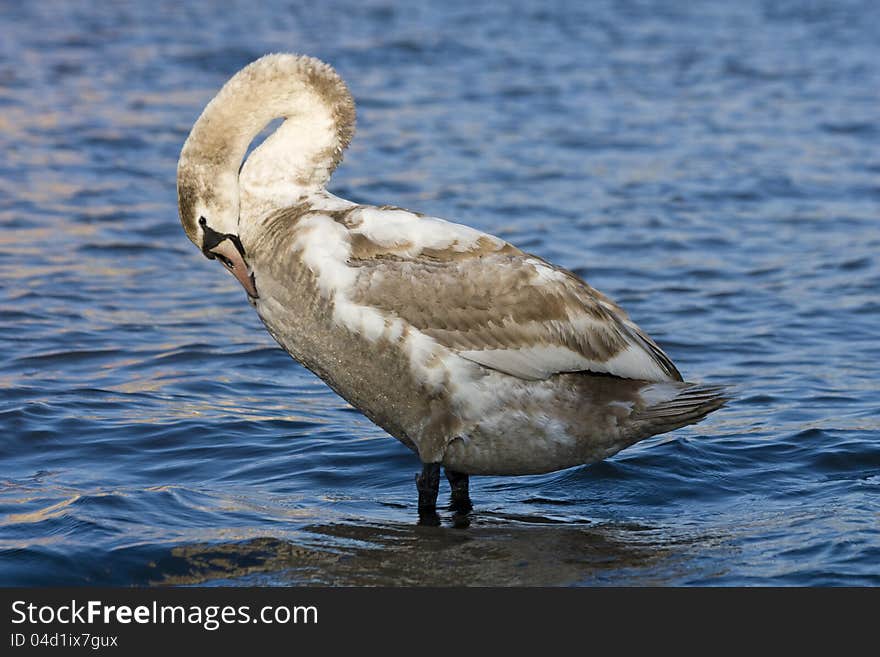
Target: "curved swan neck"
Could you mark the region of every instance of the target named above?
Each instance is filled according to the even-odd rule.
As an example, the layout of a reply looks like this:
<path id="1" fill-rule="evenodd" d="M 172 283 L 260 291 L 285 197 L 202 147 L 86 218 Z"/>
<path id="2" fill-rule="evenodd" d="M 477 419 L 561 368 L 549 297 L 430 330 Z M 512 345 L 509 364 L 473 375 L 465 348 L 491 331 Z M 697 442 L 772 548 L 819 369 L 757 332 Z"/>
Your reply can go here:
<path id="1" fill-rule="evenodd" d="M 226 197 L 223 204 L 228 213 L 235 212 L 237 221 L 239 167 L 250 143 L 268 123 L 277 118 L 287 119 L 252 155 L 255 165 L 250 180 L 255 184 L 288 184 L 303 187 L 323 186 L 338 163 L 354 132 L 355 118 L 354 102 L 345 84 L 330 66 L 314 58 L 287 54 L 275 54 L 262 57 L 240 71 L 228 81 L 199 117 L 183 147 L 178 168 L 178 193 L 198 193 L 210 197 Z"/>

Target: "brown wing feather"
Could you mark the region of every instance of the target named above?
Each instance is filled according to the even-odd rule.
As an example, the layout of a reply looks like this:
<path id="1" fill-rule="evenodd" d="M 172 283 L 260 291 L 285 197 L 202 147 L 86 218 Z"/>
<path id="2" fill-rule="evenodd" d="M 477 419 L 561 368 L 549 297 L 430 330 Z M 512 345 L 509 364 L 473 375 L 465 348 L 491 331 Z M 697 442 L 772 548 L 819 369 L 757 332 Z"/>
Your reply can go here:
<path id="1" fill-rule="evenodd" d="M 437 252 L 406 257 L 390 253 L 350 261 L 359 271 L 351 301 L 371 306 L 403 320 L 464 357 L 491 368 L 527 379 L 542 379 L 559 372 L 587 370 L 649 380 L 682 380 L 680 375 L 666 355 L 612 301 L 570 273 L 507 245 L 502 249 L 464 254 L 458 250 L 449 259 Z"/>

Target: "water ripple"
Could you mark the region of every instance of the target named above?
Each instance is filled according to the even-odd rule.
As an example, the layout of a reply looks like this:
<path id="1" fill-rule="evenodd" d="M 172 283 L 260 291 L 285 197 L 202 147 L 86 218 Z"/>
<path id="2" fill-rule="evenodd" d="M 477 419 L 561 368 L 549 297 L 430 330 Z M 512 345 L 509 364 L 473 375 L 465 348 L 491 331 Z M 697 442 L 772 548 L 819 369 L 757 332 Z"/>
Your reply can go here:
<path id="1" fill-rule="evenodd" d="M 279 2 L 185 9 L 185 21 L 203 27 L 194 43 L 175 2 L 159 0 L 88 12 L 64 2 L 2 4 L 0 51 L 0 276 L 0 584 L 64 584 L 692 584 L 879 585 L 880 413 L 877 402 L 880 172 L 878 9 L 869 2 L 691 4 L 431 5 L 342 2 L 301 7 Z M 238 286 L 189 246 L 176 218 L 175 169 L 180 145 L 205 103 L 230 73 L 265 52 L 293 49 L 331 60 L 350 83 L 359 105 L 359 133 L 331 188 L 343 196 L 377 204 L 394 203 L 484 228 L 571 269 L 617 300 L 660 342 L 690 378 L 737 386 L 732 404 L 700 425 L 647 441 L 595 466 L 532 477 L 480 478 L 472 483 L 476 511 L 466 520 L 443 508 L 441 527 L 418 527 L 413 511 L 415 458 L 276 348 L 248 307 Z"/>

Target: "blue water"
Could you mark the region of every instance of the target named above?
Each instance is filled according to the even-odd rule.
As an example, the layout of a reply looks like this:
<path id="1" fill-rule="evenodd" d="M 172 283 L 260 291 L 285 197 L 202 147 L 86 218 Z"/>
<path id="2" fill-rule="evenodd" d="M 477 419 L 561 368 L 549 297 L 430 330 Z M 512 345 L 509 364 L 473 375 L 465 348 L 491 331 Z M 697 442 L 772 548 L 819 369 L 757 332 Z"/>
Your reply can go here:
<path id="1" fill-rule="evenodd" d="M 436 3 L 432 8 L 372 1 L 203 4 L 155 0 L 133 4 L 45 2 L 0 4 L 0 523 L 0 583 L 25 585 L 191 583 L 225 584 L 880 585 L 880 38 L 880 10 L 874 2 L 708 2 Z M 278 349 L 259 323 L 234 280 L 192 248 L 176 219 L 175 170 L 180 147 L 201 108 L 236 69 L 269 51 L 298 51 L 329 60 L 349 83 L 359 106 L 359 132 L 330 188 L 353 201 L 409 207 L 488 230 L 579 274 L 623 304 L 692 380 L 734 385 L 736 400 L 701 424 L 641 443 L 598 465 L 535 477 L 474 479 L 469 526 L 443 508 L 441 528 L 416 525 L 415 458 Z"/>

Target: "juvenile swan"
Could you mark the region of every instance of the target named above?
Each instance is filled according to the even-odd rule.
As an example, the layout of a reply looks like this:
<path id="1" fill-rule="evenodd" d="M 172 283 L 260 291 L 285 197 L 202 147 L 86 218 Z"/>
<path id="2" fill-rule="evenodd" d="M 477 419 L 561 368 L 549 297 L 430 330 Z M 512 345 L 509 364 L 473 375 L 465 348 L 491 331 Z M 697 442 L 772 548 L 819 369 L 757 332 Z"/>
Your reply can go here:
<path id="1" fill-rule="evenodd" d="M 363 206 L 335 197 L 324 188 L 355 131 L 355 107 L 350 91 L 330 65 L 306 56 L 275 54 L 259 58 L 232 77 L 203 111 L 182 148 L 177 177 L 180 220 L 188 237 L 208 258 L 217 259 L 240 282 L 269 333 L 289 353 L 367 417 L 418 454 L 424 468 L 416 478 L 420 513 L 434 513 L 442 465 L 451 486 L 453 508 L 469 510 L 468 475 L 540 473 L 599 461 L 647 437 L 695 423 L 725 402 L 718 388 L 686 383 L 667 355 L 615 303 L 570 272 L 479 230 L 391 206 Z M 239 167 L 251 141 L 271 120 L 281 117 L 285 121 Z"/>

